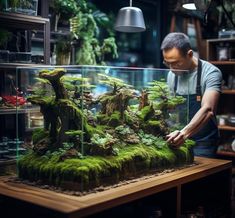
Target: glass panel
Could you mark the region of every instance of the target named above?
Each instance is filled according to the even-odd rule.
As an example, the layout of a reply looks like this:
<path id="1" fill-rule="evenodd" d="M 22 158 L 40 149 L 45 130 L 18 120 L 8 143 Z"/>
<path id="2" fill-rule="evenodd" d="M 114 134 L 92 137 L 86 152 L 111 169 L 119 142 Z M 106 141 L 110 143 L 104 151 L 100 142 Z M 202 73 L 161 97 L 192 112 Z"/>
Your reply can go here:
<path id="1" fill-rule="evenodd" d="M 6 0 L 6 6 L 5 10 L 9 12 L 15 12 L 30 15 L 37 16 L 38 0 Z"/>
<path id="2" fill-rule="evenodd" d="M 0 121 L 1 125 L 0 130 L 0 175 L 7 173 L 7 174 L 12 173 L 11 168 L 10 171 L 3 166 L 10 165 L 14 164 L 16 159 L 17 145 L 17 138 L 16 121 L 17 99 L 17 85 L 18 83 L 15 69 L 11 70 L 12 69 L 2 68 L 0 72 Z"/>
<path id="3" fill-rule="evenodd" d="M 128 179 L 134 178 L 165 169 L 185 165 L 193 162 L 193 157 L 191 150 L 192 141 L 188 141 L 179 149 L 171 149 L 165 141 L 165 136 L 175 129 L 180 129 L 187 123 L 188 109 L 188 95 L 178 96 L 174 93 L 174 87 L 169 88 L 167 82 L 169 70 L 163 69 L 139 68 L 123 68 L 104 66 L 60 66 L 56 67 L 48 66 L 42 66 L 33 68 L 17 68 L 18 94 L 27 101 L 21 104 L 19 99 L 17 110 L 18 126 L 17 134 L 18 146 L 18 174 L 20 178 L 64 188 L 83 192 L 102 186 L 110 185 Z M 21 120 L 19 119 L 22 109 L 24 115 Z"/>

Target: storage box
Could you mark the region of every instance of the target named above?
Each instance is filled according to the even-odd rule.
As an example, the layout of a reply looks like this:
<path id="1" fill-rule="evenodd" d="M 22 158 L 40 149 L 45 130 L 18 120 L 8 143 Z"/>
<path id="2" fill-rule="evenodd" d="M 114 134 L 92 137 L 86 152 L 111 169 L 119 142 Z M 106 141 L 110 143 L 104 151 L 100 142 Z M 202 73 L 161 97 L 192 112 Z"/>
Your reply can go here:
<path id="1" fill-rule="evenodd" d="M 0 63 L 8 63 L 9 61 L 9 51 L 7 50 L 0 50 Z"/>

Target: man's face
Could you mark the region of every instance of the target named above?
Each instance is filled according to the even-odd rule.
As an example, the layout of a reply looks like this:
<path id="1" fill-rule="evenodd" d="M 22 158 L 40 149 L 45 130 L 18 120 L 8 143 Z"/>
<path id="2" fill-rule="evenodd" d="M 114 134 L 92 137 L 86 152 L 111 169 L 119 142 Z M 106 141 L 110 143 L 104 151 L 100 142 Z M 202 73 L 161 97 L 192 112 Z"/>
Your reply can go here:
<path id="1" fill-rule="evenodd" d="M 191 49 L 186 55 L 187 56 L 183 56 L 177 48 L 171 48 L 173 49 L 163 50 L 163 55 L 164 59 L 163 63 L 169 68 L 176 74 L 181 74 L 186 71 L 191 69 L 192 63 L 192 53 Z"/>

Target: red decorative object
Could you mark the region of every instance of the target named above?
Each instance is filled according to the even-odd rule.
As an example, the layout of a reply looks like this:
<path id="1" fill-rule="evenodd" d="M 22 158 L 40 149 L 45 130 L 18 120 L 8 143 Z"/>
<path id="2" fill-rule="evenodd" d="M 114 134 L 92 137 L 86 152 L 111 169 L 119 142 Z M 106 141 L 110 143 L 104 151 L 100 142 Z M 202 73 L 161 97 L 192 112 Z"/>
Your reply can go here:
<path id="1" fill-rule="evenodd" d="M 2 96 L 4 102 L 10 104 L 15 105 L 13 106 L 20 105 L 24 105 L 26 103 L 26 99 L 24 97 L 16 96 Z"/>

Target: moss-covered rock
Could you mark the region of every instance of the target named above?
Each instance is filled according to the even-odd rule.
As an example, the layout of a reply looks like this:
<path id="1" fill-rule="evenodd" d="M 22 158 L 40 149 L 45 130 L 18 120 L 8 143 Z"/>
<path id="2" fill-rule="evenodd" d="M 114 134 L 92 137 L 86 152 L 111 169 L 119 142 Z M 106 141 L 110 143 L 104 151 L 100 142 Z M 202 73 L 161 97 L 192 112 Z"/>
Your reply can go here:
<path id="1" fill-rule="evenodd" d="M 139 117 L 142 121 L 146 121 L 153 117 L 155 113 L 155 112 L 152 106 L 146 106 L 142 109 L 141 110 L 139 116 Z"/>
<path id="2" fill-rule="evenodd" d="M 179 166 L 191 163 L 193 162 L 193 155 L 190 149 L 194 144 L 189 140 L 179 149 L 172 149 L 165 144 L 165 145 L 159 148 L 152 146 L 148 146 L 141 144 L 125 146 L 119 152 L 118 156 L 87 156 L 83 159 L 73 158 L 66 159 L 62 161 L 59 155 L 50 154 L 41 156 L 34 153 L 30 153 L 24 156 L 18 161 L 19 173 L 19 178 L 35 181 L 40 181 L 43 183 L 69 189 L 82 191 L 91 189 L 100 185 L 113 184 L 125 179 L 141 176 L 139 175 L 147 174 L 152 171 L 159 171 L 171 167 Z"/>

